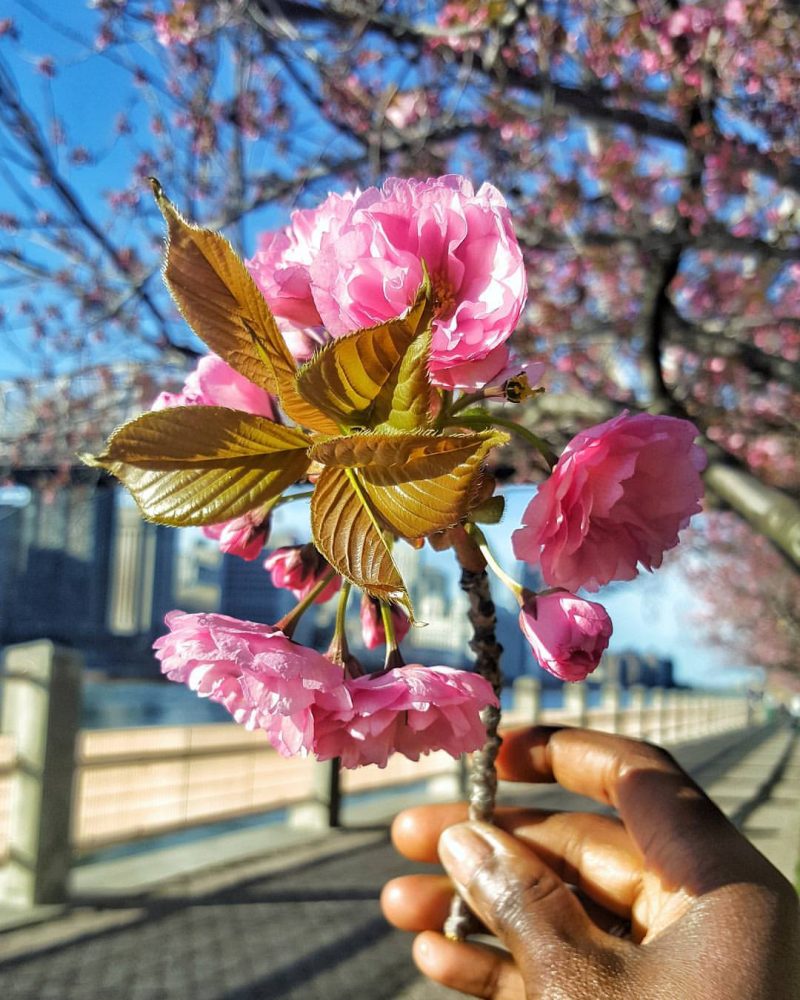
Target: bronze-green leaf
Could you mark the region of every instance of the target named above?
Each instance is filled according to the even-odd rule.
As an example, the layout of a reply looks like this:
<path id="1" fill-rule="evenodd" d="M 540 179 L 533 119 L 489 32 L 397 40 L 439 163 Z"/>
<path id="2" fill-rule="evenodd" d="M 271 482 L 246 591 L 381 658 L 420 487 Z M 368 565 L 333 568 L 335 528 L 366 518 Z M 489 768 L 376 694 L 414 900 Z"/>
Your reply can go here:
<path id="1" fill-rule="evenodd" d="M 480 500 L 481 463 L 491 448 L 506 443 L 508 435 L 498 432 L 457 435 L 437 439 L 448 444 L 435 453 L 409 452 L 407 463 L 372 465 L 360 470 L 364 490 L 378 514 L 393 532 L 407 538 L 420 537 L 451 527 L 461 521 Z"/>
<path id="2" fill-rule="evenodd" d="M 325 468 L 320 475 L 311 501 L 311 521 L 314 544 L 330 564 L 341 574 L 371 595 L 387 601 L 393 601 L 405 607 L 413 619 L 409 598 L 403 581 L 395 565 L 385 539 L 382 526 L 372 511 L 359 482 L 357 473 L 350 469 Z"/>
<path id="3" fill-rule="evenodd" d="M 431 426 L 432 422 L 430 414 L 431 392 L 429 364 L 431 341 L 431 332 L 429 328 L 411 344 L 401 362 L 392 392 L 389 411 L 384 421 L 376 425 L 376 430 L 418 431 Z"/>
<path id="4" fill-rule="evenodd" d="M 452 526 L 462 520 L 480 500 L 481 464 L 489 450 L 506 442 L 509 436 L 503 432 L 486 431 L 479 433 L 447 435 L 423 434 L 394 435 L 362 434 L 336 438 L 315 444 L 310 451 L 311 458 L 328 466 L 357 470 L 360 484 L 371 508 L 391 531 L 405 538 L 421 537 Z"/>
<path id="5" fill-rule="evenodd" d="M 426 273 L 414 302 L 404 316 L 370 328 L 356 331 L 333 341 L 316 354 L 297 374 L 297 387 L 301 396 L 343 427 L 373 427 L 388 420 L 393 410 L 407 402 L 408 393 L 419 385 L 419 380 L 402 364 L 415 339 L 429 334 L 433 316 L 433 305 L 430 281 Z M 430 392 L 426 390 L 414 404 L 412 420 L 426 420 Z M 427 350 L 423 349 L 416 361 L 414 371 L 427 364 Z"/>
<path id="6" fill-rule="evenodd" d="M 226 239 L 218 233 L 189 224 L 166 197 L 158 182 L 151 179 L 156 202 L 166 221 L 168 230 L 167 252 L 164 267 L 164 279 L 183 316 L 199 337 L 237 371 L 255 384 L 278 396 L 287 415 L 300 424 L 325 433 L 336 433 L 339 427 L 298 395 L 295 386 L 296 365 L 265 300 L 243 263 Z"/>
<path id="7" fill-rule="evenodd" d="M 270 502 L 305 473 L 309 465 L 307 437 L 300 430 L 279 425 L 263 417 L 221 407 L 186 406 L 145 413 L 114 431 L 103 453 L 86 461 L 109 470 L 126 485 L 146 517 L 159 523 L 179 526 L 211 524 L 234 518 Z"/>
<path id="8" fill-rule="evenodd" d="M 477 524 L 482 524 L 495 525 L 501 522 L 505 511 L 505 498 L 500 495 L 495 495 L 481 502 L 469 512 L 469 520 Z"/>

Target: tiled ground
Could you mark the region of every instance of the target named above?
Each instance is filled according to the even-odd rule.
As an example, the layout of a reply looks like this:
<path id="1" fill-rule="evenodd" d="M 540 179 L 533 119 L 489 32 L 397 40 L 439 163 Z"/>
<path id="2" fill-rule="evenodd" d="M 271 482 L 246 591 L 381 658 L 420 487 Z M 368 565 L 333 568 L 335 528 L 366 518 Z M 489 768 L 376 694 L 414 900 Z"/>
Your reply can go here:
<path id="1" fill-rule="evenodd" d="M 456 995 L 420 980 L 410 958 L 411 937 L 393 930 L 384 922 L 377 904 L 381 887 L 393 875 L 423 869 L 401 861 L 380 831 L 339 834 L 321 846 L 289 846 L 282 854 L 174 882 L 150 895 L 89 900 L 57 920 L 0 935 L 0 997 L 5 1000 L 317 1000 L 443 1000 Z M 793 859 L 797 857 L 798 803 L 795 786 L 800 749 L 796 746 L 771 790 L 776 796 L 755 809 L 766 776 L 786 751 L 786 731 L 719 736 L 681 749 L 675 754 L 731 815 L 737 814 L 763 836 L 766 812 L 783 804 L 781 823 L 769 821 L 772 839 L 794 837 Z M 535 794 L 537 806 L 560 808 L 568 805 L 563 793 L 551 786 Z M 527 802 L 533 789 L 519 785 L 515 798 Z"/>
<path id="2" fill-rule="evenodd" d="M 379 1000 L 394 998 L 417 978 L 410 957 L 410 938 L 389 928 L 379 912 L 378 896 L 388 873 L 414 869 L 400 861 L 386 841 L 199 897 L 159 899 L 134 912 L 124 925 L 90 931 L 75 940 L 43 947 L 0 964 L 0 995 L 6 1000 L 106 1000 L 113 997 L 122 1000 L 306 1000 L 358 997 Z"/>

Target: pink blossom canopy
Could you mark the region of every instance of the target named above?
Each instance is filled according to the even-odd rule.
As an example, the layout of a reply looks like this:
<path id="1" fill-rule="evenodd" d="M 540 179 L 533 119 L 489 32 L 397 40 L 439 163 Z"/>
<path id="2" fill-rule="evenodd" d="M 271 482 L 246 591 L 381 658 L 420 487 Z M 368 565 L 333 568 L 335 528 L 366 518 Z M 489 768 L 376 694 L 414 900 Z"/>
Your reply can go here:
<path id="1" fill-rule="evenodd" d="M 704 451 L 692 442 L 699 432 L 691 422 L 671 417 L 625 413 L 574 436 L 551 473 L 523 514 L 523 526 L 512 534 L 516 557 L 540 566 L 545 583 L 575 591 L 582 586 L 592 592 L 612 580 L 631 580 L 637 575 L 637 562 L 650 571 L 661 564 L 664 552 L 678 544 L 678 533 L 699 510 L 703 489 L 700 474 L 706 463 Z"/>

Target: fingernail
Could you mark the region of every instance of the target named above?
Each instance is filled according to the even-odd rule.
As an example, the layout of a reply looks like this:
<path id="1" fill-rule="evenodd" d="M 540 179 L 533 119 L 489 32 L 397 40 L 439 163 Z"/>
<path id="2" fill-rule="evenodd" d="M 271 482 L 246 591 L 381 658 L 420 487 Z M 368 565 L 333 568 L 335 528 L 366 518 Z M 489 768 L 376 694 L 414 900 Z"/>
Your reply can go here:
<path id="1" fill-rule="evenodd" d="M 478 834 L 474 830 L 469 824 L 459 824 L 448 828 L 441 834 L 438 844 L 438 850 L 440 858 L 451 877 L 458 883 L 465 886 L 470 883 L 478 869 L 493 852 L 490 844 Z"/>

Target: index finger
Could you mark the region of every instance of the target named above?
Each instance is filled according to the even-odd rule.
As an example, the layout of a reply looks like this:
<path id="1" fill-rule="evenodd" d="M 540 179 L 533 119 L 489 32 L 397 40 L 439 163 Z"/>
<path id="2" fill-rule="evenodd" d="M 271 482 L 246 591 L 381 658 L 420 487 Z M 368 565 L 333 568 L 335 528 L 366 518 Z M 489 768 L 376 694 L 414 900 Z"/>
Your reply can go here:
<path id="1" fill-rule="evenodd" d="M 537 727 L 505 733 L 498 761 L 498 776 L 510 781 L 557 781 L 562 787 L 616 808 L 648 868 L 656 870 L 671 883 L 682 884 L 698 894 L 727 881 L 736 873 L 740 878 L 744 866 L 770 867 L 665 750 L 637 740 L 581 729 Z"/>

